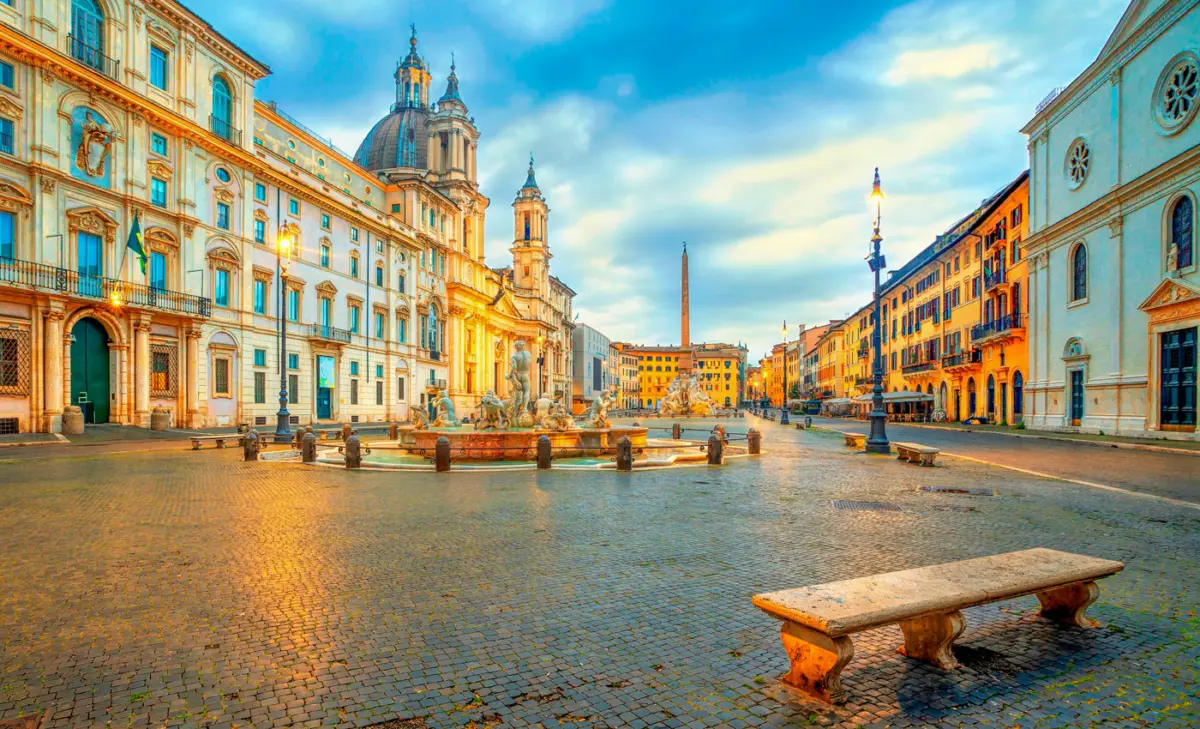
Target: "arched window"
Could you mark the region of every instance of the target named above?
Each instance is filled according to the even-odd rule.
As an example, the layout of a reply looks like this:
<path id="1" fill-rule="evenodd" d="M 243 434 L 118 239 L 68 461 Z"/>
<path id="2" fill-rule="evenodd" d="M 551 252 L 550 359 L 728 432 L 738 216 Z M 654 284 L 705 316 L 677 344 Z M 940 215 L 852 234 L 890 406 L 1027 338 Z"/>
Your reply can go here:
<path id="1" fill-rule="evenodd" d="M 1013 405 L 1012 409 L 1015 416 L 1023 413 L 1023 375 L 1018 371 L 1014 373 L 1012 382 L 1013 392 Z"/>
<path id="2" fill-rule="evenodd" d="M 228 81 L 222 76 L 218 75 L 213 77 L 212 88 L 212 109 L 211 126 L 214 133 L 228 140 L 232 138 L 232 94 Z"/>
<path id="3" fill-rule="evenodd" d="M 429 327 L 428 332 L 429 350 L 432 352 L 439 352 L 438 343 L 438 315 L 436 307 L 431 307 L 429 315 Z"/>
<path id="4" fill-rule="evenodd" d="M 89 66 L 103 71 L 104 31 L 104 15 L 101 7 L 96 0 L 72 0 L 71 51 L 72 56 Z"/>
<path id="5" fill-rule="evenodd" d="M 968 401 L 968 417 L 975 415 L 976 405 L 976 386 L 973 378 L 970 378 L 967 383 Z"/>
<path id="6" fill-rule="evenodd" d="M 1192 266 L 1194 262 L 1194 207 L 1191 197 L 1183 196 L 1174 204 L 1171 215 L 1171 244 L 1175 257 L 1175 270 L 1181 270 Z"/>
<path id="7" fill-rule="evenodd" d="M 996 390 L 994 376 L 989 375 L 987 382 L 987 413 L 994 413 L 996 408 L 995 392 Z"/>
<path id="8" fill-rule="evenodd" d="M 1087 298 L 1087 251 L 1085 245 L 1081 243 L 1073 250 L 1071 264 L 1071 301 L 1079 301 Z"/>

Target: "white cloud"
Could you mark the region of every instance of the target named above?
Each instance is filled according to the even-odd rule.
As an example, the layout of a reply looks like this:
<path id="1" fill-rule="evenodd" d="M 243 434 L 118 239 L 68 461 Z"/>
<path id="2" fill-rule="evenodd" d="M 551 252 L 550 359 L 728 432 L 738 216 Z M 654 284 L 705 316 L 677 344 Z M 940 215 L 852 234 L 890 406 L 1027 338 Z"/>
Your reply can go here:
<path id="1" fill-rule="evenodd" d="M 471 6 L 492 23 L 512 35 L 538 42 L 553 41 L 565 35 L 592 15 L 606 8 L 610 0 L 472 0 Z"/>
<path id="2" fill-rule="evenodd" d="M 971 73 L 995 68 L 1002 60 L 1002 49 L 996 43 L 973 43 L 956 46 L 923 50 L 901 51 L 883 77 L 885 82 L 895 85 L 930 79 L 951 79 Z"/>

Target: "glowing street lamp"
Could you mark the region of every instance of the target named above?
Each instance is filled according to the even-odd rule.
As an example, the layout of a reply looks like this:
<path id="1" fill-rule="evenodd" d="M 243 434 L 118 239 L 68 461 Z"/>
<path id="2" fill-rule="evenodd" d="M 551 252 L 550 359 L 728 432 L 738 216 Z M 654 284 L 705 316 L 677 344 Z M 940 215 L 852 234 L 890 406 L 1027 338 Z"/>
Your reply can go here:
<path id="1" fill-rule="evenodd" d="M 875 206 L 874 232 L 870 242 L 868 260 L 870 270 L 874 273 L 874 325 L 872 333 L 873 359 L 873 384 L 870 416 L 870 432 L 865 444 L 865 450 L 870 453 L 890 453 L 890 445 L 886 432 L 886 414 L 883 401 L 881 337 L 883 323 L 881 319 L 880 282 L 881 272 L 886 266 L 886 260 L 881 253 L 881 204 L 884 198 L 878 168 L 876 168 L 872 189 L 869 199 Z"/>
<path id="2" fill-rule="evenodd" d="M 280 285 L 278 319 L 279 323 L 279 362 L 280 380 L 279 409 L 277 413 L 277 423 L 274 439 L 275 443 L 287 443 L 291 441 L 290 414 L 287 408 L 288 399 L 286 335 L 286 316 L 288 268 L 296 241 L 298 229 L 294 224 L 286 224 L 279 229 L 276 239 L 277 262 L 280 274 Z"/>
<path id="3" fill-rule="evenodd" d="M 788 407 L 787 376 L 787 358 L 788 328 L 785 319 L 782 326 L 783 349 L 782 358 L 782 409 L 780 419 L 780 423 L 785 425 L 789 424 Z"/>

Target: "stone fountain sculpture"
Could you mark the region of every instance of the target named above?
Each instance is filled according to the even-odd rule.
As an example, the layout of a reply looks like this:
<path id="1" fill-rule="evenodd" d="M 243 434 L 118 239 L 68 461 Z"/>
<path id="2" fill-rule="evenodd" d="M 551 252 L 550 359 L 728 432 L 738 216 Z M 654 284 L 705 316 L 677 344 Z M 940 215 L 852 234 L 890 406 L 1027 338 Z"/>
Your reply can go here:
<path id="1" fill-rule="evenodd" d="M 475 430 L 482 430 L 488 429 L 495 430 L 507 430 L 511 424 L 509 413 L 510 404 L 495 395 L 494 391 L 489 389 L 479 403 L 478 417 L 475 422 Z"/>
<path id="2" fill-rule="evenodd" d="M 423 408 L 410 408 L 410 417 L 412 421 L 414 430 L 426 430 L 428 427 L 428 417 Z"/>
<path id="3" fill-rule="evenodd" d="M 458 425 L 453 401 L 447 395 L 445 390 L 439 392 L 439 397 L 436 403 L 436 417 L 433 423 L 433 427 L 454 427 Z"/>
<path id="4" fill-rule="evenodd" d="M 510 371 L 507 377 L 513 387 L 513 394 L 510 404 L 510 421 L 519 427 L 531 427 L 534 421 L 528 407 L 531 392 L 530 381 L 530 370 L 533 356 L 525 349 L 525 341 L 518 340 L 515 344 L 516 351 L 510 359 Z"/>
<path id="5" fill-rule="evenodd" d="M 547 430 L 564 431 L 574 429 L 575 425 L 574 419 L 563 405 L 559 399 L 556 399 L 549 413 L 545 416 L 541 422 L 541 427 Z"/>
<path id="6" fill-rule="evenodd" d="M 704 417 L 712 414 L 713 407 L 712 401 L 700 385 L 698 379 L 695 375 L 679 375 L 669 385 L 667 394 L 660 400 L 659 413 L 665 417 L 680 417 L 687 416 Z"/>
<path id="7" fill-rule="evenodd" d="M 616 402 L 617 396 L 616 388 L 613 388 L 609 391 L 601 392 L 594 398 L 589 407 L 586 417 L 586 422 L 589 427 L 595 429 L 609 428 L 611 425 L 608 419 L 607 414 L 608 409 Z"/>

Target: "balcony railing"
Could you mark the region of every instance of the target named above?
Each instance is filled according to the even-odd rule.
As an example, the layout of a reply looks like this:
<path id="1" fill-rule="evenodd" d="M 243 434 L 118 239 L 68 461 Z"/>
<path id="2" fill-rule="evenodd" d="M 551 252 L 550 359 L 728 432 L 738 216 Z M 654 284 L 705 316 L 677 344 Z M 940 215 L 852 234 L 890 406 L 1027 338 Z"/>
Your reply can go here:
<path id="1" fill-rule="evenodd" d="M 971 331 L 971 337 L 973 341 L 989 338 L 997 335 L 1024 328 L 1023 315 L 1018 313 L 1004 316 L 983 324 L 974 326 Z"/>
<path id="2" fill-rule="evenodd" d="M 210 129 L 213 133 L 237 146 L 241 146 L 242 131 L 232 126 L 230 122 L 210 115 L 209 118 Z"/>
<path id="3" fill-rule="evenodd" d="M 433 361 L 441 361 L 441 352 L 434 350 L 428 353 L 428 358 Z"/>
<path id="4" fill-rule="evenodd" d="M 430 379 L 425 382 L 426 389 L 433 389 L 442 390 L 447 388 L 447 381 L 444 379 Z"/>
<path id="5" fill-rule="evenodd" d="M 949 368 L 975 364 L 981 363 L 981 352 L 977 349 L 972 349 L 956 352 L 942 357 L 942 368 Z"/>
<path id="6" fill-rule="evenodd" d="M 180 292 L 97 276 L 87 275 L 61 268 L 16 259 L 0 258 L 0 285 L 14 286 L 62 293 L 90 299 L 107 301 L 115 305 L 154 309 L 201 317 L 211 317 L 211 299 Z"/>
<path id="7" fill-rule="evenodd" d="M 317 324 L 310 324 L 308 337 L 342 343 L 349 343 L 351 339 L 351 335 L 350 331 L 327 325 Z"/>
<path id="8" fill-rule="evenodd" d="M 911 363 L 902 367 L 903 374 L 907 375 L 914 374 L 935 369 L 938 363 L 937 360 L 931 360 L 933 359 L 920 362 Z"/>
<path id="9" fill-rule="evenodd" d="M 85 43 L 72 35 L 68 35 L 68 41 L 69 55 L 85 65 L 115 80 L 119 80 L 119 61 L 106 56 L 99 50 Z"/>
<path id="10" fill-rule="evenodd" d="M 869 348 L 861 348 L 857 351 L 857 355 L 859 359 L 864 359 L 869 357 L 870 353 Z"/>
<path id="11" fill-rule="evenodd" d="M 867 385 L 873 385 L 874 381 L 874 376 L 860 376 L 855 378 L 855 383 L 856 387 L 861 387 Z"/>
<path id="12" fill-rule="evenodd" d="M 985 286 L 985 291 L 989 291 L 993 288 L 1001 284 L 1006 283 L 1007 279 L 1007 270 L 1001 267 L 1000 269 L 986 273 L 984 278 Z"/>

